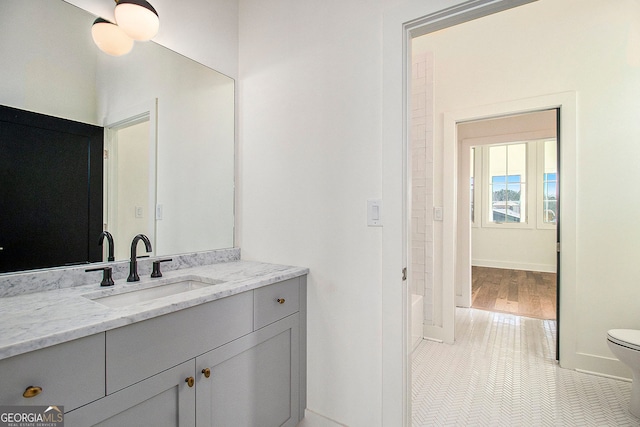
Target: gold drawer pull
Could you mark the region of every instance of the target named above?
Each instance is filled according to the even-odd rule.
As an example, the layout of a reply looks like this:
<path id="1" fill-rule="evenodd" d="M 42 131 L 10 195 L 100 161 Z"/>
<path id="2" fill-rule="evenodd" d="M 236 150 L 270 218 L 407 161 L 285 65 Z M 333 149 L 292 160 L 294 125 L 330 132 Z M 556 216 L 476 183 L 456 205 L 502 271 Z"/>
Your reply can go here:
<path id="1" fill-rule="evenodd" d="M 283 304 L 285 303 L 285 299 L 283 298 L 278 298 L 277 301 L 279 304 Z"/>
<path id="2" fill-rule="evenodd" d="M 41 387 L 37 386 L 30 386 L 28 387 L 27 387 L 23 394 L 24 399 L 25 398 L 30 398 L 34 397 L 38 395 L 43 391 Z"/>
<path id="3" fill-rule="evenodd" d="M 211 372 L 210 368 L 204 368 L 202 371 L 203 375 L 204 373 L 205 378 L 209 378 L 211 374 Z"/>
<path id="4" fill-rule="evenodd" d="M 193 387 L 195 383 L 195 379 L 192 377 L 187 377 L 185 381 L 188 385 L 189 387 Z"/>

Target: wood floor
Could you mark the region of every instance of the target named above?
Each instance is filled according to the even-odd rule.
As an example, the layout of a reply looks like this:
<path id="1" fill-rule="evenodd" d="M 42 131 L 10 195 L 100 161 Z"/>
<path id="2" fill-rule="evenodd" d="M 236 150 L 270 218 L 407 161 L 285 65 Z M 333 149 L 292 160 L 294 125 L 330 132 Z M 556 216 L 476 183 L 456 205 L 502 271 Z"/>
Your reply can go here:
<path id="1" fill-rule="evenodd" d="M 508 313 L 541 319 L 556 319 L 556 273 L 549 273 L 479 267 L 473 266 L 472 271 L 472 307 L 492 311 Z"/>

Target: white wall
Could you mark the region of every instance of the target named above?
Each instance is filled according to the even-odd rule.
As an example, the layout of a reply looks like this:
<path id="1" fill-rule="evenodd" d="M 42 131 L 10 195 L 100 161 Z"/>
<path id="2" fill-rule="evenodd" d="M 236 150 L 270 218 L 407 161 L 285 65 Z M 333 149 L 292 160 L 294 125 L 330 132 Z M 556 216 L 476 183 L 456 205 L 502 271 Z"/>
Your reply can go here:
<path id="1" fill-rule="evenodd" d="M 524 229 L 477 227 L 472 227 L 472 266 L 556 273 L 556 231 L 551 229 L 538 229 L 534 227 Z"/>
<path id="2" fill-rule="evenodd" d="M 381 198 L 380 100 L 381 62 L 381 0 L 364 2 L 333 0 L 325 1 L 241 0 L 240 8 L 240 99 L 242 210 L 241 214 L 243 258 L 310 267 L 308 285 L 308 380 L 307 401 L 309 409 L 347 425 L 378 426 L 381 419 L 381 289 L 380 284 L 381 228 L 366 227 L 366 198 Z"/>
<path id="3" fill-rule="evenodd" d="M 155 215 L 154 211 L 149 212 L 148 207 L 155 205 L 155 200 L 149 202 L 149 160 L 150 154 L 149 131 L 150 123 L 148 120 L 131 126 L 120 129 L 117 134 L 116 148 L 110 151 L 110 158 L 113 159 L 113 154 L 117 152 L 116 183 L 111 189 L 115 194 L 117 209 L 117 223 L 109 227 L 113 234 L 115 254 L 115 259 L 122 260 L 130 257 L 130 243 L 137 234 L 142 232 L 149 236 L 155 237 L 150 232 L 154 231 Z"/>
<path id="4" fill-rule="evenodd" d="M 564 346 L 571 350 L 569 366 L 616 375 L 628 375 L 628 371 L 613 359 L 606 345 L 606 331 L 611 328 L 640 328 L 640 319 L 637 315 L 640 289 L 636 284 L 639 271 L 637 260 L 640 228 L 635 225 L 640 207 L 637 192 L 640 122 L 636 119 L 640 113 L 640 2 L 629 0 L 617 2 L 615 6 L 596 0 L 541 0 L 531 4 L 449 29 L 428 36 L 428 49 L 434 51 L 436 99 L 436 156 L 441 155 L 444 146 L 442 114 L 446 112 L 568 91 L 577 91 L 577 123 L 576 218 L 567 218 L 566 226 L 577 230 L 576 257 L 577 268 L 575 282 L 560 284 L 575 291 L 575 304 L 565 301 L 565 307 L 576 307 L 564 315 L 565 323 L 576 326 L 560 337 Z M 442 170 L 436 170 L 436 204 L 442 199 Z"/>
<path id="5" fill-rule="evenodd" d="M 231 79 L 154 44 L 138 44 L 134 51 L 122 57 L 100 56 L 99 81 L 99 117 L 107 118 L 103 126 L 111 125 L 109 117 L 127 118 L 131 115 L 142 112 L 157 101 L 157 146 L 155 159 L 157 166 L 156 187 L 156 203 L 163 206 L 163 219 L 156 221 L 155 239 L 150 235 L 155 255 L 167 255 L 234 246 L 234 84 Z M 154 64 L 154 67 L 145 69 L 147 64 Z M 146 70 L 142 74 L 135 70 Z"/>
<path id="6" fill-rule="evenodd" d="M 306 266 L 310 268 L 308 299 L 308 409 L 349 426 L 366 426 L 401 425 L 402 385 L 402 338 L 403 332 L 401 267 L 402 247 L 402 130 L 383 140 L 383 90 L 388 83 L 399 89 L 394 93 L 401 98 L 402 75 L 394 71 L 402 68 L 402 24 L 407 10 L 427 13 L 456 3 L 451 1 L 411 2 L 396 0 L 325 0 L 240 0 L 240 160 L 242 248 L 243 258 Z M 366 200 L 384 196 L 385 227 L 371 228 L 366 226 Z M 383 80 L 383 58 L 388 47 L 394 47 L 393 76 Z M 386 171 L 382 169 L 386 144 L 391 146 L 394 168 Z M 393 114 L 402 115 L 403 104 L 394 104 Z M 388 45 L 383 43 L 388 29 L 394 36 Z M 385 268 L 392 257 L 392 269 Z M 389 291 L 393 299 L 382 298 Z M 385 174 L 394 174 L 387 183 Z M 391 240 L 382 238 L 391 232 Z M 392 254 L 383 258 L 383 250 Z"/>
<path id="7" fill-rule="evenodd" d="M 0 104 L 86 123 L 97 124 L 95 75 L 97 52 L 90 38 L 84 37 L 75 30 L 85 21 L 85 12 L 71 7 L 65 8 L 50 7 L 47 0 L 34 1 L 7 0 L 0 2 L 0 28 L 2 32 L 0 39 L 0 58 L 3 58 L 0 70 Z M 68 26 L 51 26 L 48 22 L 69 22 Z"/>

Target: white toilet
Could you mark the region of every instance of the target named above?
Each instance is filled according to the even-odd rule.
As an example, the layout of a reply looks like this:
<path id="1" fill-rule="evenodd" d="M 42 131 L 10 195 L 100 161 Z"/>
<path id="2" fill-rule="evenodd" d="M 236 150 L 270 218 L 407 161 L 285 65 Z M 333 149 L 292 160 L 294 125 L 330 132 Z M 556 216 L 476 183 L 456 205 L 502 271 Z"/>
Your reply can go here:
<path id="1" fill-rule="evenodd" d="M 619 360 L 630 368 L 632 373 L 632 387 L 629 410 L 634 415 L 640 418 L 640 330 L 624 329 L 613 329 L 608 331 L 607 336 L 607 343 L 611 351 Z"/>

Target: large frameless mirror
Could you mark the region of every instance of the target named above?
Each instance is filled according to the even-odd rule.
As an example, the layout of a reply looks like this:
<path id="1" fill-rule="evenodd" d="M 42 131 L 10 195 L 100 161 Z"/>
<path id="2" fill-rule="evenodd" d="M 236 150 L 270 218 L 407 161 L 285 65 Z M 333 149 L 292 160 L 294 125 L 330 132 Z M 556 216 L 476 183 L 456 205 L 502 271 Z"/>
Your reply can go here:
<path id="1" fill-rule="evenodd" d="M 132 237 L 139 233 L 147 233 L 153 244 L 153 255 L 159 256 L 232 247 L 234 242 L 234 80 L 153 42 L 136 43 L 130 54 L 113 58 L 100 51 L 92 41 L 90 28 L 96 16 L 61 0 L 4 0 L 0 5 L 0 55 L 3 59 L 0 69 L 0 105 L 104 128 L 103 203 L 101 212 L 103 227 L 114 236 L 117 260 L 128 258 Z M 28 236 L 30 242 L 37 241 L 39 231 L 11 222 L 16 235 Z M 0 241 L 0 259 L 18 245 L 25 245 L 24 241 L 12 242 Z M 87 238 L 90 245 L 98 245 L 99 236 L 93 231 Z M 14 202 L 3 196 L 0 205 L 6 206 Z M 2 272 L 22 270 L 3 266 Z M 54 243 L 64 252 L 64 241 Z M 21 168 L 20 164 L 12 163 L 9 168 Z M 40 156 L 39 150 L 34 149 L 32 155 Z M 86 229 L 78 229 L 76 233 L 87 233 Z"/>

